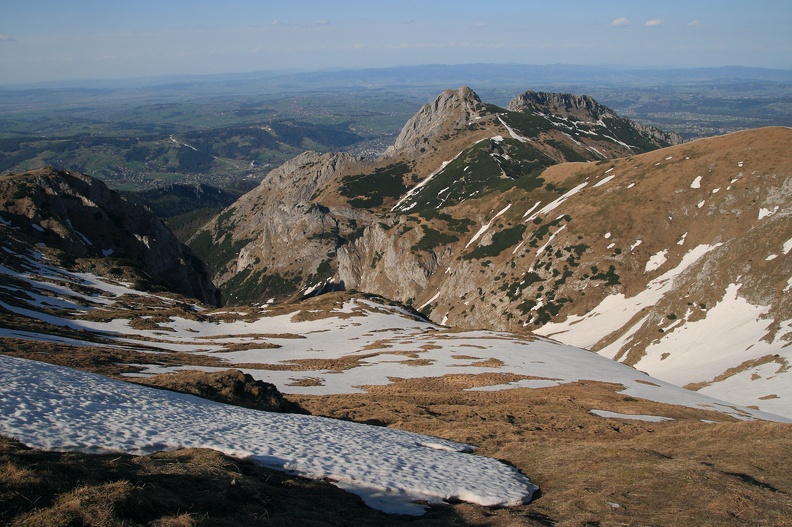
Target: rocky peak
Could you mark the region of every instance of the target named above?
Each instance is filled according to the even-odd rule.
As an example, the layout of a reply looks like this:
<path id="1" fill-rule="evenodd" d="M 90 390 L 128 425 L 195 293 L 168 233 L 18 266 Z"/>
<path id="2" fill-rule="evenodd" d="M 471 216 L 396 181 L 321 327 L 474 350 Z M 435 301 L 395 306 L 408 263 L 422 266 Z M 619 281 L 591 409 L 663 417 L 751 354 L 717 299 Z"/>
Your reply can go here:
<path id="1" fill-rule="evenodd" d="M 406 124 L 393 145 L 386 154 L 391 155 L 397 152 L 402 152 L 408 155 L 414 156 L 420 153 L 421 149 L 435 143 L 445 135 L 463 128 L 476 116 L 483 110 L 482 102 L 474 91 L 464 86 L 455 90 L 451 89 L 446 90 L 437 97 L 434 102 L 423 106 Z"/>
<path id="2" fill-rule="evenodd" d="M 598 103 L 588 95 L 578 95 L 543 92 L 527 91 L 512 99 L 508 107 L 509 111 L 531 111 L 563 117 L 587 118 L 587 120 L 598 121 L 602 116 L 615 117 L 614 111 Z"/>

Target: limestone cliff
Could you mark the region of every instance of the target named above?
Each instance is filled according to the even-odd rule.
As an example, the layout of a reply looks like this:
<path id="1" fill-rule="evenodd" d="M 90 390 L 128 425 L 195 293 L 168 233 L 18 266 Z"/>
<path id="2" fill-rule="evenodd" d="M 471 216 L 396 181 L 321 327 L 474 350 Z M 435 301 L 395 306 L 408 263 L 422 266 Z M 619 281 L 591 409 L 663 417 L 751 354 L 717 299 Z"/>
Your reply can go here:
<path id="1" fill-rule="evenodd" d="M 446 136 L 466 127 L 470 122 L 480 119 L 485 109 L 477 94 L 467 87 L 461 87 L 456 90 L 449 89 L 444 91 L 430 104 L 425 105 L 405 124 L 392 147 L 387 150 L 386 155 L 392 155 L 398 152 L 408 156 L 417 157 L 429 146 L 434 146 Z"/>

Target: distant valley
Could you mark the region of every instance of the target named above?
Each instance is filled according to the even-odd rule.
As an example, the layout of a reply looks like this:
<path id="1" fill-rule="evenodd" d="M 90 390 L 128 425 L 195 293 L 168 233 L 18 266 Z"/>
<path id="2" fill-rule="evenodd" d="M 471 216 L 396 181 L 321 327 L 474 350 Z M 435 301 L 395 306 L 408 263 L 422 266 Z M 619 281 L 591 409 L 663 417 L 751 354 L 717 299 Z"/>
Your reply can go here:
<path id="1" fill-rule="evenodd" d="M 679 70 L 642 70 L 637 68 L 474 64 L 466 65 L 307 72 L 264 72 L 230 76 L 178 77 L 0 87 L 0 174 L 51 166 L 91 174 L 117 189 L 134 191 L 172 184 L 206 184 L 233 191 L 251 189 L 274 167 L 308 149 L 323 152 L 344 150 L 356 156 L 377 157 L 391 144 L 406 120 L 445 88 L 469 85 L 487 102 L 504 106 L 524 89 L 589 95 L 624 116 L 692 139 L 763 126 L 792 126 L 792 77 L 788 72 L 745 68 L 722 68 Z"/>

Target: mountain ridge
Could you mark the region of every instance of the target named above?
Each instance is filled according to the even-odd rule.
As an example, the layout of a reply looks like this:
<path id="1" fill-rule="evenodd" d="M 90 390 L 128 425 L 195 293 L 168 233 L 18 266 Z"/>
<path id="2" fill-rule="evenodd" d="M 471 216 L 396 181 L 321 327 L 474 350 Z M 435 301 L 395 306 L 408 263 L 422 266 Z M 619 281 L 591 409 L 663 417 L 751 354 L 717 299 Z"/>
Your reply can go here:
<path id="1" fill-rule="evenodd" d="M 34 247 L 37 243 L 57 252 L 65 265 L 73 265 L 77 259 L 88 259 L 87 265 L 105 265 L 107 256 L 112 256 L 121 267 L 132 266 L 142 282 L 148 281 L 210 304 L 220 303 L 219 294 L 202 263 L 189 248 L 180 243 L 168 228 L 152 213 L 129 203 L 99 180 L 78 173 L 51 169 L 41 169 L 19 174 L 0 176 L 0 199 L 5 204 L 0 215 L 9 235 L 19 247 Z"/>

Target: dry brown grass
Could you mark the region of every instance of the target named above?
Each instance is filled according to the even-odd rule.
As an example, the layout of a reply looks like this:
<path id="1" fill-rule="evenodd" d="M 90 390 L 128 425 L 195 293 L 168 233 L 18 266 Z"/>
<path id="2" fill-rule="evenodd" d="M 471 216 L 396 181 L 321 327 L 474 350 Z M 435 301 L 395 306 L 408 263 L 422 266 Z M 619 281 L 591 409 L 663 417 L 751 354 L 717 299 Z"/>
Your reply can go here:
<path id="1" fill-rule="evenodd" d="M 493 357 L 472 363 L 465 366 L 477 367 L 492 368 L 499 368 L 503 367 L 505 363 L 501 360 Z"/>
<path id="2" fill-rule="evenodd" d="M 7 355 L 41 361 L 112 376 L 139 372 L 141 368 L 129 364 L 146 364 L 168 366 L 178 366 L 185 365 L 228 368 L 229 364 L 218 358 L 201 354 L 178 352 L 167 352 L 149 353 L 116 347 L 69 346 L 39 341 L 34 342 L 20 339 L 2 338 L 0 342 L 0 352 Z"/>
<path id="3" fill-rule="evenodd" d="M 639 400 L 618 394 L 615 386 L 587 381 L 543 389 L 518 389 L 496 392 L 463 391 L 475 378 L 447 376 L 435 379 L 398 380 L 394 385 L 369 388 L 369 394 L 292 397 L 311 412 L 339 418 L 372 422 L 479 445 L 478 453 L 511 462 L 541 487 L 541 496 L 528 506 L 486 513 L 472 506 L 455 507 L 470 525 L 556 525 L 560 526 L 687 525 L 792 525 L 792 476 L 787 469 L 792 455 L 792 425 L 760 422 L 737 422 L 720 414 Z M 657 423 L 597 417 L 589 410 L 604 409 L 627 414 L 645 414 L 672 417 L 675 421 Z M 717 420 L 720 424 L 705 424 L 702 419 Z"/>
<path id="4" fill-rule="evenodd" d="M 283 347 L 277 344 L 268 342 L 255 341 L 253 342 L 231 343 L 222 343 L 223 349 L 221 350 L 216 350 L 215 353 L 219 353 L 254 350 L 275 349 Z"/>

